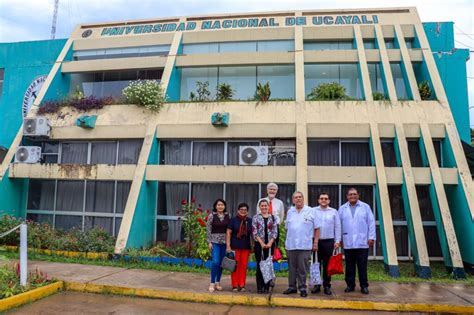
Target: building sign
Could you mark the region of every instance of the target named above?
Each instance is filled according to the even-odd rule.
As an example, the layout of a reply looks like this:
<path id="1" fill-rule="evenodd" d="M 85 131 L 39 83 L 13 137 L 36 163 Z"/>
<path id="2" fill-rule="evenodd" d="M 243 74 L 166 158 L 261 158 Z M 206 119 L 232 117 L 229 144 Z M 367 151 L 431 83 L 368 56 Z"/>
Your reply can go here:
<path id="1" fill-rule="evenodd" d="M 22 105 L 22 109 L 23 117 L 26 117 L 32 105 L 45 81 L 46 81 L 47 75 L 42 75 L 35 78 L 28 87 L 24 95 Z"/>
<path id="2" fill-rule="evenodd" d="M 308 26 L 333 25 L 378 24 L 378 15 L 343 15 L 331 16 L 327 16 L 314 16 L 286 17 L 282 20 L 274 18 L 247 18 L 231 19 L 205 20 L 200 23 L 199 28 L 197 22 L 192 21 L 177 23 L 138 24 L 140 25 L 112 27 L 106 27 L 102 29 L 101 36 L 116 36 L 136 34 L 157 33 L 164 32 L 187 31 L 192 31 L 197 29 L 204 30 L 234 29 L 245 28 L 278 27 L 282 24 L 282 26 Z"/>

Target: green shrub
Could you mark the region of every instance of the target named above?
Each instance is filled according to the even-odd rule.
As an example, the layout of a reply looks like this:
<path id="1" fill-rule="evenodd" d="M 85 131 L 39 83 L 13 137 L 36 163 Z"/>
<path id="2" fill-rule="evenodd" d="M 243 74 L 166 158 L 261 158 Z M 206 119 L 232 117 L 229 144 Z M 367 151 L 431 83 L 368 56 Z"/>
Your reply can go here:
<path id="1" fill-rule="evenodd" d="M 154 80 L 139 80 L 135 81 L 131 81 L 127 87 L 123 89 L 122 93 L 128 103 L 143 106 L 148 109 L 157 112 L 162 108 L 167 99 L 167 97 L 160 83 Z"/>
<path id="2" fill-rule="evenodd" d="M 256 90 L 255 94 L 254 99 L 259 102 L 265 102 L 269 101 L 271 95 L 271 91 L 270 87 L 269 82 L 267 82 L 263 85 L 260 83 L 257 84 Z"/>
<path id="3" fill-rule="evenodd" d="M 422 100 L 427 100 L 431 99 L 432 93 L 432 91 L 428 82 L 426 81 L 422 81 L 419 85 L 418 87 L 420 96 Z"/>
<path id="4" fill-rule="evenodd" d="M 225 101 L 232 100 L 232 98 L 234 95 L 234 91 L 231 86 L 230 84 L 222 83 L 218 85 L 217 88 L 216 100 L 221 101 Z"/>
<path id="5" fill-rule="evenodd" d="M 196 82 L 197 88 L 196 93 L 192 92 L 190 94 L 190 99 L 191 101 L 202 102 L 206 102 L 211 101 L 210 97 L 211 93 L 209 89 L 209 82 L 207 81 L 203 82 L 199 81 Z"/>
<path id="6" fill-rule="evenodd" d="M 382 100 L 386 100 L 386 98 L 384 94 L 379 92 L 375 92 L 371 95 L 373 96 L 373 100 L 375 101 Z"/>
<path id="7" fill-rule="evenodd" d="M 52 282 L 46 275 L 37 270 L 28 272 L 28 281 L 26 287 L 20 287 L 20 274 L 18 265 L 12 266 L 4 265 L 6 266 L 0 266 L 0 299 L 7 298 L 20 293 L 25 292 L 29 290 L 43 286 Z"/>
<path id="8" fill-rule="evenodd" d="M 308 100 L 314 101 L 329 100 L 346 100 L 350 98 L 346 94 L 346 88 L 340 84 L 336 82 L 330 83 L 324 83 L 320 84 L 312 89 L 310 94 L 308 94 Z"/>

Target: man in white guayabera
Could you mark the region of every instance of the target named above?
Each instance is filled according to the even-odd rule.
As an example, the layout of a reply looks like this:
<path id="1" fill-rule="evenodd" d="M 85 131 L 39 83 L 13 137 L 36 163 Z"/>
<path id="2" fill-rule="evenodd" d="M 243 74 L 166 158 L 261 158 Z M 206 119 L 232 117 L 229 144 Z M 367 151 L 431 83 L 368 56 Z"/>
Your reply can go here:
<path id="1" fill-rule="evenodd" d="M 267 185 L 267 197 L 260 199 L 258 203 L 263 199 L 267 200 L 269 205 L 269 213 L 275 217 L 278 227 L 283 223 L 284 218 L 285 208 L 283 203 L 280 199 L 276 198 L 278 191 L 278 185 L 272 182 Z M 275 246 L 279 246 L 279 229 L 277 229 L 278 233 L 277 238 L 275 242 Z M 257 205 L 257 214 L 261 213 Z"/>

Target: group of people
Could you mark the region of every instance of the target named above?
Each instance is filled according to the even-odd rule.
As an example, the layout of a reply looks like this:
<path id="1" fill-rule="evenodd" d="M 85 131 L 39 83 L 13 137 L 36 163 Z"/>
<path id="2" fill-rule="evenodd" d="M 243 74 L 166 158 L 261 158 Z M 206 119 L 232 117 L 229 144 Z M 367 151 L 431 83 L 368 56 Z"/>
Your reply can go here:
<path id="1" fill-rule="evenodd" d="M 236 269 L 231 275 L 232 292 L 242 292 L 246 290 L 246 279 L 248 259 L 253 248 L 257 267 L 256 280 L 258 293 L 265 293 L 269 291 L 271 282 L 265 283 L 260 268 L 260 261 L 266 259 L 275 252 L 275 248 L 279 246 L 279 226 L 283 223 L 286 230 L 285 248 L 288 260 L 288 287 L 282 294 L 293 294 L 299 292 L 302 297 L 308 296 L 306 280 L 312 258 L 319 261 L 323 276 L 322 286 L 325 294 L 331 295 L 331 278 L 328 274 L 328 264 L 335 248 L 343 247 L 346 265 L 345 270 L 346 292 L 355 291 L 356 266 L 358 272 L 360 288 L 363 294 L 368 294 L 367 267 L 369 248 L 374 245 L 376 237 L 374 216 L 369 205 L 359 200 L 359 194 L 356 188 L 350 188 L 347 193 L 347 202 L 337 210 L 330 207 L 330 195 L 324 191 L 318 195 L 318 207 L 312 208 L 305 204 L 303 193 L 296 191 L 292 197 L 293 205 L 288 211 L 285 219 L 285 210 L 283 202 L 276 197 L 278 190 L 277 184 L 271 182 L 267 187 L 267 197 L 260 199 L 257 205 L 257 213 L 253 218 L 249 218 L 249 204 L 239 203 L 236 216 L 231 218 L 226 208 L 226 200 L 218 199 L 214 202 L 213 211 L 207 219 L 207 239 L 212 258 L 211 278 L 209 292 L 222 291 L 220 283 L 222 272 L 221 264 L 226 254 L 233 252 L 237 263 Z M 311 288 L 311 293 L 318 293 L 322 290 L 320 284 Z"/>

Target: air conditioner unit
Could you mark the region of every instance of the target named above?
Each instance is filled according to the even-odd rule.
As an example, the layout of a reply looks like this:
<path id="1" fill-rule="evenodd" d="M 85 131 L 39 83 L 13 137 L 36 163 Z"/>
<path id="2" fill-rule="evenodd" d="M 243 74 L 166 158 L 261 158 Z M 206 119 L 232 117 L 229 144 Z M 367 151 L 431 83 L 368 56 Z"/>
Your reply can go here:
<path id="1" fill-rule="evenodd" d="M 17 150 L 15 156 L 15 163 L 28 163 L 30 164 L 39 163 L 41 158 L 41 147 L 31 146 L 19 146 Z"/>
<path id="2" fill-rule="evenodd" d="M 268 146 L 239 146 L 239 165 L 268 165 Z"/>
<path id="3" fill-rule="evenodd" d="M 48 137 L 49 139 L 51 131 L 51 126 L 48 119 L 43 117 L 37 117 L 35 118 L 26 118 L 24 119 L 23 130 L 23 135 L 25 136 Z"/>

